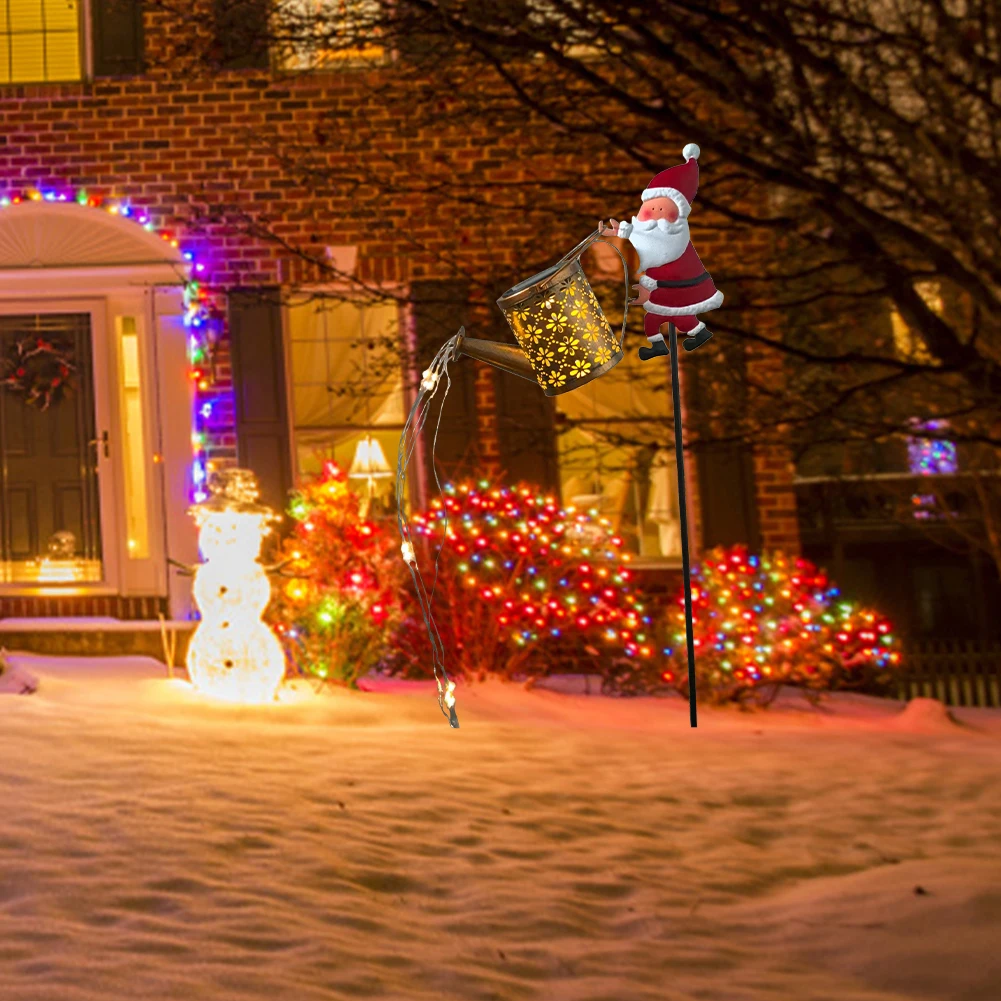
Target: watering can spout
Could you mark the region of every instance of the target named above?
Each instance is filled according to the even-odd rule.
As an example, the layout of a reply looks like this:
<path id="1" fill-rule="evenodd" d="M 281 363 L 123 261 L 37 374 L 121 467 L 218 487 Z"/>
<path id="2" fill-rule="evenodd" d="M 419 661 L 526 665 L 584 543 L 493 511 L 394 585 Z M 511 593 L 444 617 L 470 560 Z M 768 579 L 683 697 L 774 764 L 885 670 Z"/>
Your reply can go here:
<path id="1" fill-rule="evenodd" d="M 499 342 L 467 337 L 462 329 L 456 348 L 462 354 L 535 383 L 539 382 L 531 363 L 526 353 L 516 346 Z"/>

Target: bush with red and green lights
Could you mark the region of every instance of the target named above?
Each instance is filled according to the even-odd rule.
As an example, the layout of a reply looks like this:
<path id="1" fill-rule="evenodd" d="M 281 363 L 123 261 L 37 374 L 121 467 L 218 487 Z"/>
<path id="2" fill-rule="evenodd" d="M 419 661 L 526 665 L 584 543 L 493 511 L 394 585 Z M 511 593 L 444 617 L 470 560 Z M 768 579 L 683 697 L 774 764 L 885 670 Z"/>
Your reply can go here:
<path id="1" fill-rule="evenodd" d="M 812 690 L 858 687 L 886 681 L 900 660 L 890 623 L 881 615 L 844 598 L 825 573 L 805 559 L 775 555 L 753 556 L 743 547 L 713 549 L 692 571 L 692 591 L 697 689 L 713 701 L 740 701 L 756 695 L 772 696 L 782 684 Z M 673 661 L 663 678 L 687 693 L 687 648 L 683 593 L 667 614 L 664 654 Z"/>
<path id="2" fill-rule="evenodd" d="M 387 640 L 404 618 L 404 571 L 395 534 L 386 525 L 361 517 L 361 498 L 352 490 L 347 474 L 332 463 L 326 463 L 320 475 L 303 480 L 288 510 L 295 523 L 293 534 L 284 544 L 284 576 L 269 610 L 269 618 L 281 638 L 292 661 L 301 672 L 353 686 L 356 680 L 381 662 Z"/>
<path id="3" fill-rule="evenodd" d="M 617 657 L 657 658 L 658 652 L 651 629 L 652 622 L 634 588 L 621 541 L 597 513 L 561 507 L 555 498 L 528 486 L 495 487 L 470 482 L 447 486 L 428 511 L 412 515 L 411 532 L 428 589 L 434 579 L 434 615 L 446 649 L 446 670 L 469 675 L 536 675 L 559 669 L 599 672 Z M 420 657 L 402 668 L 402 673 L 420 674 Z M 425 647 L 418 638 L 415 645 L 422 655 Z"/>

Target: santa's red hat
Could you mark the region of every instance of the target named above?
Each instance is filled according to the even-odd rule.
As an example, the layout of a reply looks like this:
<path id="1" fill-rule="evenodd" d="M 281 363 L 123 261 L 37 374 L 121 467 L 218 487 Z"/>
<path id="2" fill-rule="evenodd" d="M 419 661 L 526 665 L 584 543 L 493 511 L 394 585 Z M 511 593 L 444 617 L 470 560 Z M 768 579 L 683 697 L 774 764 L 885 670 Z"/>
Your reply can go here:
<path id="1" fill-rule="evenodd" d="M 675 201 L 678 206 L 681 218 L 686 218 L 691 210 L 691 203 L 694 199 L 698 188 L 698 158 L 701 150 L 696 144 L 690 143 L 683 148 L 685 163 L 671 167 L 657 174 L 642 193 L 642 201 L 660 197 L 668 197 Z"/>

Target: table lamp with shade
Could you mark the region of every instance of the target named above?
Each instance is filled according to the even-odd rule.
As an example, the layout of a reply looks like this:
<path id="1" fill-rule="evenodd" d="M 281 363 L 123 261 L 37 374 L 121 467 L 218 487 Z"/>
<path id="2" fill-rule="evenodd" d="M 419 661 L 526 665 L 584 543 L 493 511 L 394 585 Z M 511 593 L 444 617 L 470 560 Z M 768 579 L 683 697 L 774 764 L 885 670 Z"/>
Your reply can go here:
<path id="1" fill-rule="evenodd" d="M 348 474 L 348 478 L 366 481 L 367 489 L 365 507 L 367 512 L 374 498 L 375 480 L 380 479 L 387 479 L 394 476 L 379 441 L 367 433 L 358 441 Z"/>

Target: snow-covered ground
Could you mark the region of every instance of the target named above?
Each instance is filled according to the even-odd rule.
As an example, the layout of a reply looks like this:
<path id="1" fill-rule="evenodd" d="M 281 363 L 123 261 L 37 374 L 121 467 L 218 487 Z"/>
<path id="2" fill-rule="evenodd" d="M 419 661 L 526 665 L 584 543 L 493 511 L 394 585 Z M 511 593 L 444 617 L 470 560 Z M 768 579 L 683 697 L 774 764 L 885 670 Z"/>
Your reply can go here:
<path id="1" fill-rule="evenodd" d="M 764 715 L 704 710 L 695 732 L 680 701 L 605 699 L 491 683 L 457 691 L 461 730 L 449 730 L 427 685 L 383 682 L 371 693 L 295 691 L 278 707 L 246 709 L 204 703 L 150 660 L 75 661 L 13 657 L 41 679 L 37 695 L 0 695 L 0 998 L 4 1001 L 213 1001 L 350 999 L 498 1001 L 821 1001 L 999 1001 L 1001 986 L 1001 713 L 958 711 L 959 726 L 920 702 L 901 717 L 898 705 L 840 696 L 820 713 L 787 699 Z"/>

